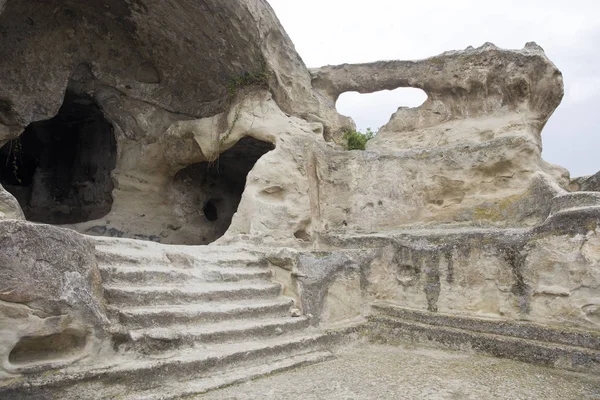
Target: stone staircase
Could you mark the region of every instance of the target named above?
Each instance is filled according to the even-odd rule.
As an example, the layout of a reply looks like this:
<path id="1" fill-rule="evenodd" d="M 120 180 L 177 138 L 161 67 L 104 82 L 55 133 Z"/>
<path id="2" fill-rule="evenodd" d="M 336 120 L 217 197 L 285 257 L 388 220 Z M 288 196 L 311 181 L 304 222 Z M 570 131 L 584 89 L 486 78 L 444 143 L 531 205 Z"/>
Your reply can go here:
<path id="1" fill-rule="evenodd" d="M 387 303 L 381 302 L 372 305 L 372 313 L 366 328 L 373 342 L 395 344 L 408 341 L 450 349 L 465 350 L 496 357 L 507 358 L 534 364 L 590 373 L 600 373 L 600 332 L 579 329 L 562 326 L 550 326 L 521 321 L 467 317 L 410 309 Z"/>
<path id="2" fill-rule="evenodd" d="M 290 311 L 295 300 L 282 296 L 282 286 L 272 281 L 272 272 L 257 253 L 226 247 L 199 247 L 169 246 L 131 240 L 98 238 L 96 248 L 113 338 L 114 357 L 85 368 L 72 366 L 47 374 L 32 376 L 25 387 L 19 385 L 0 388 L 0 398 L 169 399 L 197 394 L 264 375 L 330 359 L 334 356 L 329 349 L 343 337 L 343 333 L 326 333 L 310 327 L 308 316 L 291 317 Z"/>

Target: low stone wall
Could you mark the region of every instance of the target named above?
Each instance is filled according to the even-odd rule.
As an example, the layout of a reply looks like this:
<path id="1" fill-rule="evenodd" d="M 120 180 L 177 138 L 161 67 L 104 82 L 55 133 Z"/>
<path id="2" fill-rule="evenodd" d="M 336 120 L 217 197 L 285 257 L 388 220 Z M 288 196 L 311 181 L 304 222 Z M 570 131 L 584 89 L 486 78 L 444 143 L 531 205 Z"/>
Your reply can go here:
<path id="1" fill-rule="evenodd" d="M 368 235 L 340 235 L 323 238 L 330 250 L 299 255 L 296 270 L 300 299 L 306 313 L 314 314 L 317 320 L 329 323 L 366 314 L 365 306 L 376 301 L 387 301 L 414 309 L 532 321 L 545 324 L 565 324 L 600 330 L 600 237 L 596 230 L 600 217 L 600 211 L 595 207 L 558 211 L 543 224 L 534 229 L 460 229 L 409 231 L 399 231 Z M 345 312 L 350 307 L 355 313 Z"/>

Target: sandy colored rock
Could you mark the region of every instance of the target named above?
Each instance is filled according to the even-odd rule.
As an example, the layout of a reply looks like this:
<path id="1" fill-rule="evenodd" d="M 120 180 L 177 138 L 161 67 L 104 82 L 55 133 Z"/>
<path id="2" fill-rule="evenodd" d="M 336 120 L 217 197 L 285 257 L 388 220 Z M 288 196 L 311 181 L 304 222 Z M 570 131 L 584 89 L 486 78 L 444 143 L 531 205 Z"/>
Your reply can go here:
<path id="1" fill-rule="evenodd" d="M 571 182 L 572 187 L 571 190 L 576 191 L 593 191 L 595 192 L 600 191 L 600 173 L 596 173 L 596 174 L 588 176 L 578 177 L 580 178 L 574 178 Z"/>
<path id="2" fill-rule="evenodd" d="M 503 50 L 488 42 L 477 49 L 470 47 L 462 51 L 450 51 L 427 59 L 416 61 L 381 61 L 372 63 L 329 66 L 311 70 L 315 90 L 335 102 L 341 93 L 352 91 L 367 93 L 404 87 L 414 87 L 424 90 L 428 97 L 424 104 L 415 108 L 400 108 L 370 145 L 405 149 L 424 147 L 435 147 L 458 141 L 471 143 L 501 135 L 508 130 L 530 132 L 539 142 L 539 134 L 545 123 L 562 99 L 563 93 L 562 74 L 546 57 L 541 47 L 532 42 L 526 44 L 522 50 Z M 471 128 L 447 123 L 470 119 Z M 511 119 L 518 123 L 516 127 L 509 123 Z M 404 132 L 416 131 L 409 134 L 397 135 Z"/>
<path id="3" fill-rule="evenodd" d="M 203 7 L 181 3 L 170 13 L 150 0 L 130 6 L 106 4 L 107 14 L 95 12 L 97 5 L 73 6 L 60 12 L 51 44 L 45 21 L 32 14 L 30 54 L 3 58 L 3 125 L 12 129 L 56 114 L 66 88 L 68 96 L 88 100 L 103 113 L 117 147 L 114 163 L 93 162 L 74 168 L 68 190 L 42 183 L 54 182 L 60 168 L 35 170 L 30 189 L 9 188 L 21 203 L 29 201 L 24 213 L 37 222 L 58 223 L 43 216 L 57 212 L 61 223 L 87 234 L 150 240 L 164 243 L 209 244 L 222 236 L 224 244 L 244 238 L 300 247 L 318 241 L 319 235 L 330 230 L 375 232 L 405 226 L 447 224 L 506 227 L 533 226 L 547 218 L 547 204 L 569 184 L 566 171 L 541 160 L 541 130 L 563 96 L 562 76 L 540 47 L 531 43 L 519 50 L 504 50 L 491 45 L 448 52 L 421 61 L 396 61 L 306 69 L 267 3 L 242 1 Z M 328 140 L 338 141 L 353 123 L 335 111 L 335 101 L 343 91 L 371 92 L 400 87 L 417 87 L 427 91 L 429 98 L 420 108 L 400 109 L 363 152 L 345 150 Z M 11 2 L 1 14 L 8 35 L 18 35 L 17 16 L 24 12 L 20 2 Z M 112 32 L 112 41 L 90 34 L 69 20 L 84 14 L 93 26 Z M 221 46 L 201 39 L 192 27 L 205 26 L 203 36 L 216 35 L 230 47 L 215 63 L 210 60 Z M 193 32 L 188 41 L 176 42 L 159 27 L 158 15 L 166 15 L 163 25 Z M 48 83 L 41 89 L 24 75 L 33 73 Z M 168 52 L 149 53 L 149 43 L 160 43 Z M 229 25 L 225 35 L 217 34 L 225 20 Z M 85 153 L 97 154 L 98 148 L 84 148 Z M 7 54 L 15 50 L 7 44 L 1 50 Z M 244 167 L 230 166 L 242 157 Z M 43 64 L 49 67 L 43 72 L 34 69 Z M 35 9 L 35 13 L 44 14 L 44 5 Z M 99 177 L 87 171 L 105 171 Z M 34 55 L 44 63 L 26 59 Z M 224 20 L 213 20 L 218 13 Z"/>
<path id="4" fill-rule="evenodd" d="M 211 198 L 205 191 L 199 200 L 180 199 L 176 173 L 192 164 L 211 162 L 243 137 L 256 135 L 241 131 L 221 146 L 218 141 L 207 144 L 207 136 L 200 146 L 172 136 L 169 127 L 179 121 L 212 120 L 222 113 L 235 117 L 243 101 L 233 99 L 253 85 L 269 90 L 279 109 L 316 124 L 313 128 L 320 134 L 331 127 L 325 114 L 336 114 L 334 104 L 326 104 L 312 91 L 310 75 L 269 5 L 264 1 L 237 1 L 226 4 L 216 2 L 199 5 L 182 2 L 168 6 L 153 0 L 145 0 L 130 4 L 116 0 L 108 3 L 93 2 L 85 5 L 44 3 L 31 9 L 30 3 L 15 1 L 3 5 L 0 22 L 6 37 L 0 49 L 2 77 L 0 87 L 0 146 L 20 135 L 29 123 L 53 118 L 59 111 L 65 95 L 89 96 L 111 125 L 118 150 L 112 176 L 114 183 L 111 213 L 104 209 L 91 212 L 84 223 L 68 217 L 62 222 L 46 220 L 40 206 L 58 199 L 51 207 L 60 214 L 73 216 L 74 205 L 59 201 L 61 196 L 50 196 L 57 188 L 38 188 L 41 177 L 35 176 L 32 195 L 17 196 L 22 203 L 31 199 L 32 213 L 42 216 L 29 218 L 39 222 L 68 224 L 85 233 L 159 241 L 169 243 L 208 244 L 223 234 L 237 206 L 247 171 L 241 172 L 242 187 L 235 190 L 234 200 L 230 201 L 231 194 L 223 193 L 222 225 L 216 226 L 203 219 L 202 209 Z M 74 187 L 89 185 L 93 194 L 96 176 L 69 182 Z M 261 134 L 273 142 L 275 126 Z M 46 15 L 56 15 L 51 27 Z M 193 216 L 187 209 L 191 204 L 197 209 Z M 18 46 L 26 46 L 29 50 L 23 54 Z M 99 149 L 85 149 L 96 155 Z M 93 170 L 100 166 L 93 164 L 86 167 Z M 251 115 L 253 122 L 263 117 Z M 70 174 L 79 174 L 85 166 Z"/>
<path id="5" fill-rule="evenodd" d="M 159 108 L 196 117 L 205 117 L 222 110 L 227 98 L 227 85 L 230 79 L 244 74 L 261 72 L 266 68 L 275 72 L 272 83 L 275 93 L 282 95 L 282 103 L 301 105 L 307 97 L 312 97 L 308 72 L 266 1 L 237 1 L 225 4 L 216 1 L 201 5 L 181 2 L 168 6 L 159 1 L 145 0 L 130 4 L 115 0 L 108 3 L 95 2 L 62 6 L 50 28 L 47 16 L 59 3 L 42 2 L 33 9 L 24 1 L 3 2 L 1 22 L 6 34 L 2 54 L 2 107 L 2 124 L 9 127 L 51 117 L 57 110 L 71 73 L 82 63 L 91 65 L 94 75 L 126 96 L 152 104 Z M 27 80 L 25 76 L 36 76 L 47 83 L 43 88 L 35 81 Z M 27 53 L 18 53 L 18 47 L 24 45 L 30 46 Z M 17 39 L 24 39 L 27 43 L 16 45 Z M 25 31 L 30 33 L 25 36 L 19 36 Z"/>
<path id="6" fill-rule="evenodd" d="M 571 181 L 567 170 L 542 160 L 542 129 L 564 96 L 562 74 L 535 42 L 520 49 L 506 51 L 489 43 L 416 61 L 387 61 L 322 67 L 308 71 L 266 0 L 204 1 L 114 0 L 85 2 L 0 0 L 0 283 L 0 397 L 152 399 L 193 396 L 262 376 L 333 359 L 338 345 L 363 337 L 400 344 L 399 339 L 465 349 L 552 367 L 595 373 L 600 367 L 600 255 L 600 192 L 594 192 L 595 176 Z M 404 389 L 410 396 L 477 397 L 493 394 L 518 396 L 581 394 L 561 378 L 513 386 L 512 364 L 503 369 L 473 358 L 451 365 L 462 386 L 444 380 L 440 390 L 426 378 L 409 387 L 388 384 L 405 373 L 430 374 L 433 368 L 420 362 L 430 355 L 439 381 L 439 359 L 453 363 L 457 355 L 427 351 L 399 360 L 389 348 L 371 347 L 356 351 L 360 359 L 345 353 L 332 374 L 345 377 L 344 363 L 359 363 L 358 375 L 376 379 L 377 365 L 388 365 L 385 386 L 337 386 L 343 396 L 383 398 Z M 364 151 L 347 151 L 343 136 L 355 123 L 337 112 L 334 104 L 344 91 L 368 93 L 410 86 L 424 90 L 429 98 L 418 108 L 399 108 Z M 288 387 L 246 393 L 250 396 L 294 397 Z M 324 373 L 299 386 L 337 381 Z M 479 388 L 491 379 L 501 388 L 493 392 Z M 473 364 L 494 373 L 473 376 Z M 581 378 L 582 388 L 597 390 L 594 382 Z M 409 372 L 397 368 L 398 362 L 411 366 Z"/>
<path id="7" fill-rule="evenodd" d="M 0 185 L 0 219 L 9 219 L 24 220 L 25 218 L 22 211 L 20 206 L 16 199 Z"/>
<path id="8" fill-rule="evenodd" d="M 0 226 L 0 276 L 3 283 L 0 299 L 0 327 L 0 352 L 3 360 L 0 374 L 19 373 L 29 369 L 57 367 L 68 364 L 96 352 L 105 340 L 108 321 L 104 309 L 100 275 L 95 257 L 93 244 L 84 237 L 74 232 L 49 226 L 13 221 L 1 221 Z"/>

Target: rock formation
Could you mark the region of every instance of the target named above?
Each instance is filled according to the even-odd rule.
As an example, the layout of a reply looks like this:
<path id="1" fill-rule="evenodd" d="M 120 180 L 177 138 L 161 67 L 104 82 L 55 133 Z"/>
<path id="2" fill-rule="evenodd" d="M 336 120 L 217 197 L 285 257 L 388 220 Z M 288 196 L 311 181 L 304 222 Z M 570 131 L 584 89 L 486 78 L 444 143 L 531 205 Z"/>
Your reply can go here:
<path id="1" fill-rule="evenodd" d="M 586 176 L 572 179 L 570 187 L 571 191 L 590 191 L 595 192 L 600 191 L 600 172 L 590 176 Z"/>
<path id="2" fill-rule="evenodd" d="M 323 203 L 321 215 L 329 229 L 343 227 L 372 231 L 422 223 L 466 223 L 480 225 L 517 226 L 538 224 L 547 217 L 549 200 L 568 184 L 568 176 L 565 170 L 547 164 L 541 158 L 541 130 L 561 99 L 563 92 L 562 77 L 557 68 L 548 60 L 539 46 L 530 43 L 522 50 L 502 50 L 488 43 L 477 49 L 449 52 L 421 61 L 395 61 L 356 65 L 329 66 L 312 71 L 314 88 L 332 101 L 345 91 L 371 92 L 400 87 L 415 87 L 425 90 L 428 100 L 418 108 L 400 108 L 367 146 L 369 151 L 360 155 L 344 153 L 326 154 L 329 161 L 319 173 L 322 178 L 320 195 L 340 201 Z M 349 165 L 352 176 L 348 176 L 341 165 Z M 348 185 L 352 189 L 346 197 L 341 195 Z"/>
<path id="3" fill-rule="evenodd" d="M 182 169 L 201 162 L 211 162 L 234 143 L 220 144 L 214 128 L 211 138 L 219 149 L 216 154 L 201 155 L 198 149 L 166 133 L 172 124 L 216 115 L 233 108 L 234 98 L 250 86 L 269 88 L 279 107 L 289 113 L 327 126 L 324 110 L 335 105 L 324 104 L 311 88 L 310 75 L 266 2 L 229 2 L 177 3 L 174 8 L 159 1 L 140 1 L 130 4 L 123 0 L 83 3 L 58 1 L 36 3 L 13 1 L 6 4 L 0 17 L 3 42 L 0 51 L 0 146 L 7 144 L 2 154 L 1 180 L 20 201 L 31 221 L 62 224 L 84 223 L 78 230 L 88 233 L 155 240 L 168 243 L 203 244 L 213 241 L 218 237 L 211 222 L 179 210 L 187 206 L 179 200 L 175 175 Z M 87 155 L 104 153 L 102 164 Z M 113 204 L 101 195 L 112 191 Z M 227 194 L 222 192 L 217 200 L 228 203 Z M 31 132 L 12 142 L 27 127 Z M 231 218 L 233 212 L 224 210 L 224 220 Z M 78 126 L 74 115 L 84 116 Z M 116 141 L 116 154 L 111 149 L 111 141 Z M 67 133 L 61 126 L 76 127 Z M 93 129 L 98 133 L 89 139 Z M 86 161 L 73 163 L 73 158 Z M 112 181 L 105 179 L 112 172 Z"/>
<path id="4" fill-rule="evenodd" d="M 19 204 L 15 198 L 0 185 L 0 219 L 8 219 L 23 220 L 24 216 L 21 208 Z"/>
<path id="5" fill-rule="evenodd" d="M 0 378 L 17 374 L 28 373 L 63 367 L 92 354 L 96 354 L 108 338 L 107 332 L 108 322 L 102 299 L 101 279 L 94 253 L 94 243 L 73 231 L 60 229 L 47 225 L 37 225 L 20 221 L 8 220 L 3 222 L 0 234 L 0 257 L 2 289 L 0 296 L 0 357 L 1 361 Z"/>
<path id="6" fill-rule="evenodd" d="M 40 1 L 0 0 L 0 291 L 0 395 L 76 398 L 93 393 L 129 398 L 191 395 L 256 376 L 330 358 L 331 345 L 359 331 L 383 341 L 392 336 L 436 337 L 439 344 L 469 346 L 481 352 L 582 371 L 600 370 L 600 245 L 596 231 L 600 218 L 600 193 L 594 177 L 570 181 L 568 171 L 541 159 L 543 127 L 563 98 L 562 74 L 535 42 L 517 50 L 503 50 L 489 43 L 416 61 L 388 61 L 307 69 L 265 0 L 187 2 L 182 0 Z M 424 90 L 429 98 L 418 108 L 399 108 L 364 151 L 345 150 L 343 134 L 355 124 L 334 109 L 339 94 L 349 91 L 368 93 L 410 86 Z M 369 323 L 328 334 L 322 329 L 371 318 Z"/>

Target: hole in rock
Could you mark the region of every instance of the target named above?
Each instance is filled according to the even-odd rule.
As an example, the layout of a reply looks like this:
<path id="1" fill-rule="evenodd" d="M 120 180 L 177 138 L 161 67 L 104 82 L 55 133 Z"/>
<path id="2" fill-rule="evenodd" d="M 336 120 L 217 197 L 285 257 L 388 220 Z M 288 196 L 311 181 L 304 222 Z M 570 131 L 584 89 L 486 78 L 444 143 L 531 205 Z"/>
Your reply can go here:
<path id="1" fill-rule="evenodd" d="M 393 113 L 395 113 L 399 107 L 417 107 L 423 104 L 427 99 L 427 95 L 423 90 L 416 88 L 399 88 L 394 90 L 384 90 L 372 93 L 363 94 L 356 92 L 347 92 L 340 95 L 336 103 L 336 108 L 340 114 L 351 117 L 354 121 L 358 130 L 365 132 L 367 128 L 371 128 L 375 132 L 389 121 Z"/>
<path id="2" fill-rule="evenodd" d="M 212 199 L 207 202 L 203 208 L 203 212 L 207 220 L 213 222 L 218 220 L 218 211 L 216 205 L 215 206 L 216 200 Z"/>
<path id="3" fill-rule="evenodd" d="M 299 239 L 303 241 L 310 241 L 311 239 L 310 235 L 304 229 L 300 229 L 295 232 L 294 235 L 297 239 Z"/>
<path id="4" fill-rule="evenodd" d="M 105 119 L 101 108 L 91 96 L 67 91 L 62 105 L 57 115 L 52 119 L 31 123 L 20 137 L 9 142 L 0 149 L 0 183 L 15 196 L 22 208 L 27 219 L 31 221 L 54 224 L 68 224 L 82 222 L 99 218 L 107 214 L 111 210 L 113 184 L 110 171 L 115 167 L 117 148 L 112 125 Z"/>
<path id="5" fill-rule="evenodd" d="M 219 159 L 211 163 L 203 162 L 190 165 L 179 171 L 174 177 L 174 197 L 179 216 L 184 222 L 181 228 L 169 239 L 170 243 L 194 245 L 211 243 L 225 234 L 238 207 L 245 187 L 247 175 L 261 156 L 274 149 L 273 144 L 252 138 L 246 136 L 231 148 L 220 155 Z"/>
<path id="6" fill-rule="evenodd" d="M 9 355 L 9 362 L 14 365 L 23 365 L 44 362 L 48 362 L 71 358 L 75 356 L 83 350 L 86 344 L 86 334 L 74 331 L 66 331 L 59 333 L 45 336 L 23 337 L 15 346 L 11 351 Z"/>

